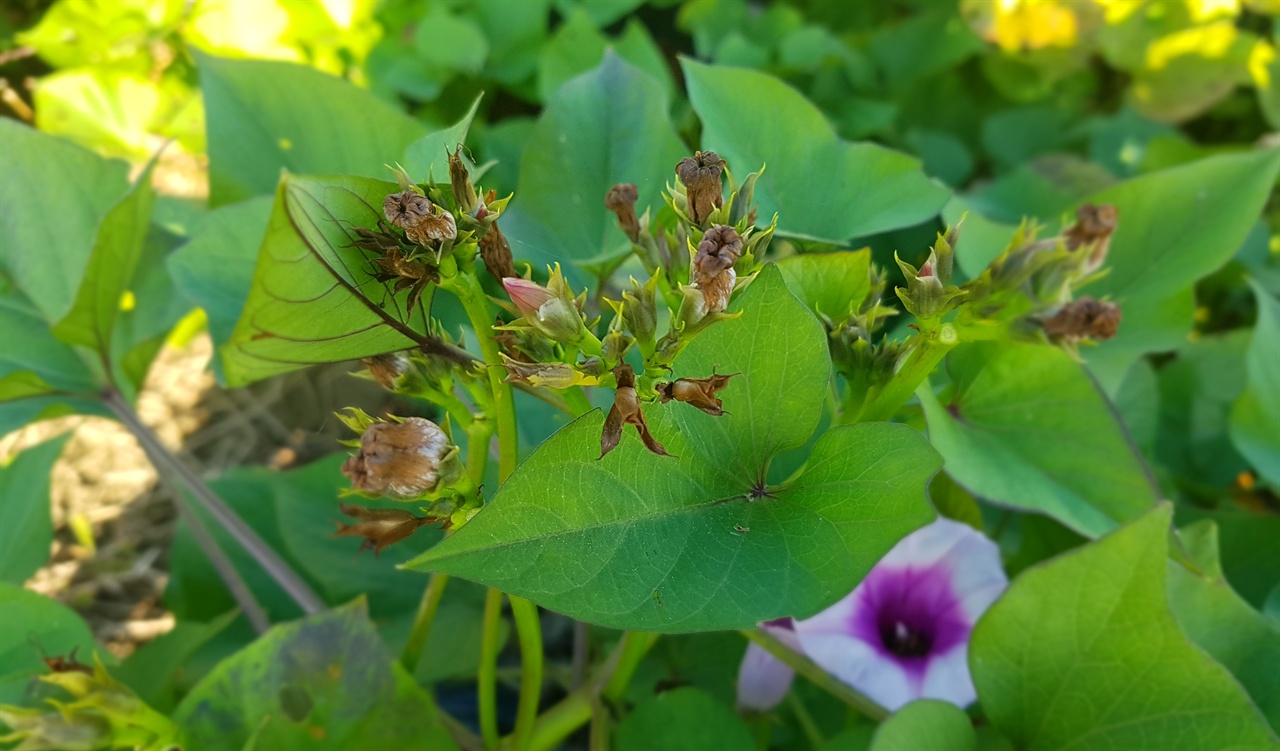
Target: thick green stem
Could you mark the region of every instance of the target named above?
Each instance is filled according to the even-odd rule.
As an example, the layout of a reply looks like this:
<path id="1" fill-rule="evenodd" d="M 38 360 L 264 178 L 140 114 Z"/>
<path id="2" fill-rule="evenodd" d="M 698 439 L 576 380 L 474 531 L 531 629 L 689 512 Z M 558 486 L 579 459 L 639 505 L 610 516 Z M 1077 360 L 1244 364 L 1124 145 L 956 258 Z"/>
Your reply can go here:
<path id="1" fill-rule="evenodd" d="M 498 748 L 500 737 L 498 727 L 496 699 L 496 667 L 498 652 L 503 594 L 500 590 L 490 588 L 486 595 L 482 624 L 481 654 L 477 678 L 479 724 L 485 745 L 490 750 Z"/>
<path id="2" fill-rule="evenodd" d="M 518 751 L 527 748 L 537 718 L 542 687 L 543 669 L 543 649 L 538 609 L 532 602 L 520 597 L 509 596 L 510 602 L 521 652 L 521 682 L 515 727 L 511 736 L 509 748 Z"/>
<path id="3" fill-rule="evenodd" d="M 620 701 L 640 663 L 659 638 L 659 634 L 648 632 L 625 632 L 619 646 L 621 650 L 618 663 L 601 694 L 608 700 L 614 702 Z"/>
<path id="4" fill-rule="evenodd" d="M 860 422 L 882 421 L 891 419 L 935 369 L 949 351 L 959 343 L 959 336 L 956 327 L 948 323 L 929 331 L 923 331 L 915 337 L 915 346 L 907 355 L 905 361 L 892 378 L 864 409 L 856 419 Z"/>
<path id="5" fill-rule="evenodd" d="M 486 419 L 478 419 L 473 421 L 467 431 L 468 437 L 467 471 L 472 483 L 478 488 L 483 485 L 489 456 L 489 446 L 492 435 L 492 425 Z"/>
<path id="6" fill-rule="evenodd" d="M 414 620 L 411 632 L 402 653 L 401 663 L 411 675 L 416 668 L 428 638 L 432 624 L 448 581 L 449 576 L 434 572 L 430 577 Z"/>
<path id="7" fill-rule="evenodd" d="M 488 380 L 492 393 L 499 445 L 499 482 L 503 482 L 515 469 L 518 459 L 518 438 L 513 394 L 510 384 L 504 382 L 505 369 L 502 364 L 499 348 L 492 331 L 493 315 L 483 291 L 473 275 L 460 273 L 449 281 L 447 288 L 457 296 L 463 306 L 480 345 Z"/>
<path id="8" fill-rule="evenodd" d="M 766 631 L 754 629 L 741 631 L 744 636 L 762 647 L 805 678 L 876 722 L 884 720 L 889 714 L 885 709 L 869 698 L 832 676 L 806 656 L 791 649 Z"/>

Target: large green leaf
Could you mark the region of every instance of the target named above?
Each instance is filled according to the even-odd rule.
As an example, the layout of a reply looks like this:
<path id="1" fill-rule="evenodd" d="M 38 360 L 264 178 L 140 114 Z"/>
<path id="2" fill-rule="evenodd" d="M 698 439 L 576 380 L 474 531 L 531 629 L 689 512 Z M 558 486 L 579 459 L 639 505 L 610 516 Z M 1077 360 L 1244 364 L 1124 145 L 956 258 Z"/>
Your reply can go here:
<path id="1" fill-rule="evenodd" d="M 241 751 L 253 737 L 258 749 L 320 749 L 389 748 L 434 751 L 457 748 L 440 723 L 433 701 L 388 654 L 360 601 L 346 606 L 274 628 L 256 642 L 221 663 L 186 696 L 173 717 L 187 734 L 194 749 Z"/>
<path id="2" fill-rule="evenodd" d="M 639 704 L 617 727 L 615 739 L 617 751 L 702 751 L 713 748 L 725 751 L 750 751 L 757 747 L 746 724 L 732 709 L 698 688 L 683 687 L 660 693 Z"/>
<path id="3" fill-rule="evenodd" d="M 63 436 L 25 450 L 6 466 L 0 466 L 0 521 L 0 581 L 21 585 L 48 561 L 53 535 L 53 527 L 50 509 L 51 467 L 61 453 L 68 436 Z"/>
<path id="4" fill-rule="evenodd" d="M 777 263 L 792 292 L 811 309 L 836 321 L 842 321 L 861 306 L 870 291 L 870 268 L 871 251 L 865 248 L 857 251 L 840 251 L 829 253 L 804 253 L 786 257 Z"/>
<path id="5" fill-rule="evenodd" d="M 817 107 L 789 85 L 767 74 L 744 69 L 710 66 L 687 59 L 682 61 L 691 101 L 703 124 L 702 146 L 726 159 L 734 173 L 742 175 L 768 164 L 754 191 L 762 219 L 767 220 L 774 211 L 779 213 L 778 230 L 784 234 L 835 242 L 918 224 L 936 215 L 949 197 L 948 189 L 923 175 L 919 160 L 871 143 L 850 143 L 839 138 Z"/>
<path id="6" fill-rule="evenodd" d="M 271 216 L 273 202 L 270 197 L 262 196 L 217 208 L 203 218 L 190 239 L 167 259 L 167 268 L 176 286 L 192 303 L 205 311 L 211 336 L 219 347 L 229 340 L 250 293 L 254 275 L 254 264 Z"/>
<path id="7" fill-rule="evenodd" d="M 523 153 L 516 196 L 502 223 L 516 256 L 537 263 L 592 259 L 606 252 L 629 246 L 612 215 L 604 207 L 605 194 L 616 183 L 635 183 L 639 191 L 638 210 L 661 207 L 661 191 L 685 150 L 669 118 L 667 98 L 659 82 L 609 52 L 597 68 L 562 85 L 548 103 Z"/>
<path id="8" fill-rule="evenodd" d="M 481 97 L 477 97 L 468 111 L 458 122 L 428 134 L 410 144 L 406 149 L 402 165 L 414 180 L 426 181 L 430 178 L 439 183 L 449 183 L 448 154 L 453 152 L 458 146 L 466 144 L 469 131 L 480 104 Z"/>
<path id="9" fill-rule="evenodd" d="M 304 66 L 274 61 L 224 59 L 201 54 L 197 56 L 206 113 L 210 167 L 210 201 L 216 206 L 272 192 L 283 169 L 297 173 L 341 173 L 372 177 L 386 175 L 385 165 L 402 155 L 408 145 L 425 134 L 425 127 L 396 108 L 345 81 Z"/>
<path id="10" fill-rule="evenodd" d="M 59 321 L 70 309 L 83 279 L 100 221 L 129 189 L 126 163 L 104 159 L 66 141 L 42 133 L 4 117 L 0 121 L 0 200 L 0 267 L 30 300 L 46 322 Z"/>
<path id="11" fill-rule="evenodd" d="M 950 702 L 934 699 L 921 699 L 908 704 L 896 712 L 877 728 L 870 751 L 920 751 L 925 748 L 934 751 L 973 751 L 976 746 L 976 738 L 972 724 L 966 714 Z"/>
<path id="12" fill-rule="evenodd" d="M 675 85 L 665 58 L 643 25 L 634 19 L 628 23 L 622 36 L 612 43 L 599 29 L 596 24 L 585 11 L 578 10 L 568 17 L 542 49 L 538 71 L 538 89 L 540 97 L 545 101 L 551 100 L 559 87 L 569 80 L 596 67 L 604 57 L 606 50 L 612 45 L 618 56 L 652 76 L 662 84 L 668 100 L 676 94 Z"/>
<path id="13" fill-rule="evenodd" d="M 635 434 L 626 434 L 618 448 L 597 462 L 603 417 L 591 412 L 555 434 L 519 468 L 486 509 L 448 539 L 408 565 L 412 568 L 446 572 L 494 586 L 582 620 L 614 627 L 661 631 L 690 631 L 746 627 L 782 615 L 808 616 L 847 593 L 896 541 L 934 516 L 925 499 L 925 485 L 940 460 L 916 431 L 902 425 L 867 424 L 831 430 L 817 442 L 805 473 L 789 486 L 765 488 L 769 460 L 780 451 L 802 445 L 817 425 L 829 379 L 825 339 L 818 323 L 787 290 L 779 272 L 768 266 L 736 305 L 743 317 L 715 325 L 692 343 L 674 367 L 677 377 L 742 372 L 722 394 L 728 415 L 714 418 L 683 404 L 652 405 L 645 410 L 652 432 L 678 460 L 645 452 Z"/>
<path id="14" fill-rule="evenodd" d="M 977 624 L 970 643 L 970 665 L 982 707 L 990 721 L 1020 748 L 1041 749 L 1081 748 L 1168 751 L 1180 749 L 1248 749 L 1276 747 L 1277 741 L 1259 712 L 1229 673 L 1188 641 L 1171 614 L 1165 589 L 1170 506 L 1163 505 L 1103 539 L 1023 573 Z"/>
<path id="15" fill-rule="evenodd" d="M 948 365 L 954 382 L 944 404 L 926 388 L 919 392 L 925 410 L 931 442 L 945 456 L 947 473 L 970 491 L 996 503 L 1051 516 L 1087 536 L 1096 537 L 1141 514 L 1157 500 L 1157 491 L 1113 410 L 1082 367 L 1058 349 L 1034 344 L 998 345 L 969 345 L 950 354 Z"/>
<path id="16" fill-rule="evenodd" d="M 106 357 L 110 355 L 112 335 L 122 306 L 122 298 L 132 279 L 143 250 L 149 226 L 155 195 L 150 183 L 152 171 L 150 164 L 141 174 L 129 192 L 106 214 L 98 228 L 92 252 L 71 308 L 53 327 L 53 334 L 67 343 L 86 347 Z"/>
<path id="17" fill-rule="evenodd" d="M 1168 584 L 1169 597 L 1173 612 L 1186 635 L 1237 678 L 1275 729 L 1280 727 L 1280 677 L 1275 668 L 1280 665 L 1280 626 L 1253 609 L 1233 590 L 1224 577 L 1219 562 L 1217 526 L 1211 521 L 1205 519 L 1179 531 L 1183 547 L 1190 553 L 1194 567 L 1170 560 Z"/>
<path id="18" fill-rule="evenodd" d="M 376 227 L 384 197 L 399 190 L 395 184 L 356 176 L 287 176 L 281 180 L 254 274 L 253 286 L 224 354 L 225 375 L 233 387 L 317 363 L 342 361 L 410 347 L 426 330 L 426 312 L 432 299 L 429 288 L 412 311 L 407 309 L 410 289 L 392 295 L 387 285 L 373 279 L 367 255 L 350 244 L 355 238 L 351 226 Z"/>
<path id="19" fill-rule="evenodd" d="M 1247 386 L 1231 411 L 1230 434 L 1233 443 L 1266 481 L 1280 487 L 1280 302 L 1256 282 L 1252 284 L 1258 308 L 1257 321 L 1246 358 Z"/>
<path id="20" fill-rule="evenodd" d="M 75 612 L 60 603 L 17 585 L 0 581 L 0 659 L 0 704 L 14 704 L 23 702 L 29 683 L 38 675 L 49 672 L 42 657 L 67 656 L 75 649 L 78 660 L 88 663 L 97 646 L 87 625 Z M 111 656 L 104 652 L 104 660 Z"/>

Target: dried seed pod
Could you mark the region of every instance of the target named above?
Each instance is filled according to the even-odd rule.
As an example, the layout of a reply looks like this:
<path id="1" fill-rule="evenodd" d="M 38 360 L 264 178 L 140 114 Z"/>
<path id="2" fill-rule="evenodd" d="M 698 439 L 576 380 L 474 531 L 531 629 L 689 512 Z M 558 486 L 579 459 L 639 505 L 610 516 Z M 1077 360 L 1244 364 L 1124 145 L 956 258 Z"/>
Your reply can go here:
<path id="1" fill-rule="evenodd" d="M 398 423 L 374 423 L 367 428 L 361 438 L 359 451 L 342 465 L 342 473 L 352 481 L 352 487 L 359 491 L 401 499 L 415 498 L 436 490 L 439 485 L 441 464 L 451 452 L 456 451 L 443 431 L 434 423 L 423 418 L 409 417 Z"/>
<path id="2" fill-rule="evenodd" d="M 404 230 L 409 239 L 422 245 L 427 245 L 433 242 L 455 239 L 457 235 L 454 217 L 447 210 L 437 215 L 430 200 L 411 189 L 405 189 L 399 193 L 391 194 L 384 199 L 384 214 L 391 224 Z"/>
<path id="3" fill-rule="evenodd" d="M 454 198 L 457 209 L 470 214 L 479 202 L 478 197 L 466 166 L 459 156 L 463 146 L 458 145 L 456 150 L 450 153 L 448 159 L 451 192 Z"/>
<path id="4" fill-rule="evenodd" d="M 419 517 L 408 511 L 395 509 L 373 509 L 340 503 L 341 513 L 359 520 L 354 524 L 347 524 L 337 521 L 338 529 L 335 536 L 356 536 L 364 538 L 359 551 L 373 549 L 376 558 L 381 550 L 411 536 L 419 527 L 436 521 L 430 517 Z"/>
<path id="5" fill-rule="evenodd" d="M 1067 249 L 1074 251 L 1083 247 L 1092 247 L 1091 251 L 1083 266 L 1084 273 L 1089 274 L 1101 267 L 1107 255 L 1110 241 L 1118 222 L 1118 211 L 1114 205 L 1106 204 L 1085 204 L 1077 210 L 1077 222 L 1063 233 Z"/>
<path id="6" fill-rule="evenodd" d="M 614 185 L 608 192 L 605 198 L 605 207 L 616 215 L 620 226 L 626 235 L 634 242 L 638 242 L 640 229 L 639 223 L 635 210 L 635 205 L 638 199 L 638 191 L 636 185 L 628 183 Z"/>
<path id="7" fill-rule="evenodd" d="M 601 459 L 620 443 L 623 427 L 627 424 L 634 425 L 642 441 L 648 450 L 660 456 L 671 456 L 659 442 L 652 436 L 642 413 L 635 386 L 634 370 L 629 365 L 621 364 L 613 370 L 617 384 L 614 403 L 605 421 L 601 439 Z"/>
<path id="8" fill-rule="evenodd" d="M 398 381 L 408 370 L 410 366 L 409 358 L 402 352 L 393 352 L 360 359 L 375 381 L 385 389 L 394 390 Z"/>
<path id="9" fill-rule="evenodd" d="M 1112 338 L 1116 335 L 1122 316 L 1122 312 L 1119 306 L 1113 302 L 1095 300 L 1088 297 L 1083 297 L 1065 305 L 1054 315 L 1043 322 L 1044 332 L 1052 338 L 1070 341 L 1076 341 L 1085 338 L 1101 341 Z"/>
<path id="10" fill-rule="evenodd" d="M 675 168 L 675 173 L 686 188 L 691 219 L 698 225 L 703 224 L 713 211 L 723 205 L 723 193 L 721 179 L 726 164 L 715 152 L 709 151 L 704 152 L 698 151 L 694 156 L 682 159 Z"/>
<path id="11" fill-rule="evenodd" d="M 736 273 L 734 269 L 728 268 L 709 279 L 700 279 L 697 286 L 703 293 L 707 314 L 720 313 L 727 309 L 733 289 L 736 283 Z"/>
<path id="12" fill-rule="evenodd" d="M 708 230 L 699 244 L 693 262 L 694 280 L 704 295 L 707 313 L 717 313 L 726 310 L 736 279 L 736 273 L 732 267 L 742 254 L 743 240 L 733 227 L 718 225 Z"/>
<path id="13" fill-rule="evenodd" d="M 740 373 L 733 374 L 715 374 L 706 378 L 681 378 L 673 382 L 658 384 L 657 389 L 663 403 L 674 400 L 690 404 L 713 416 L 725 415 L 722 400 L 715 396 L 717 392 L 726 388 L 731 378 Z"/>
<path id="14" fill-rule="evenodd" d="M 479 240 L 479 249 L 482 260 L 489 273 L 496 279 L 500 281 L 506 278 L 517 276 L 509 243 L 495 222 Z"/>

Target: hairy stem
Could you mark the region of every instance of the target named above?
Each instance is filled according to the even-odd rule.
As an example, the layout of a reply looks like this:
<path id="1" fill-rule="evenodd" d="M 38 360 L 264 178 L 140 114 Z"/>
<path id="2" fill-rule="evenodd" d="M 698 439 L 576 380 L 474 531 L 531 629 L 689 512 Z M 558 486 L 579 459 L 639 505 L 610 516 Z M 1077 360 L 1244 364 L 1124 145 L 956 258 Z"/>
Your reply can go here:
<path id="1" fill-rule="evenodd" d="M 543 678 L 543 648 L 538 610 L 536 605 L 521 597 L 509 596 L 521 653 L 521 682 L 515 727 L 511 735 L 509 748 L 519 750 L 527 747 L 537 718 Z"/>
<path id="2" fill-rule="evenodd" d="M 762 647 L 785 664 L 810 681 L 874 721 L 879 722 L 885 719 L 889 713 L 881 706 L 856 690 L 832 676 L 806 656 L 795 651 L 764 630 L 754 629 L 741 631 L 746 638 Z"/>
<path id="3" fill-rule="evenodd" d="M 101 394 L 104 402 L 137 439 L 152 462 L 161 473 L 173 476 L 190 491 L 191 495 L 204 510 L 217 520 L 236 542 L 249 553 L 307 615 L 324 611 L 326 606 L 299 575 L 198 476 L 167 448 L 142 420 L 119 392 L 109 388 Z M 178 493 L 179 503 L 186 503 L 183 495 Z"/>
<path id="4" fill-rule="evenodd" d="M 956 327 L 948 323 L 935 329 L 923 330 L 915 338 L 915 346 L 908 353 L 904 362 L 888 383 L 857 416 L 845 416 L 844 421 L 868 422 L 889 420 L 911 397 L 919 386 L 924 383 L 949 351 L 959 343 L 959 336 Z"/>
<path id="5" fill-rule="evenodd" d="M 449 578 L 446 574 L 433 573 L 430 577 L 415 617 L 410 635 L 402 651 L 401 662 L 409 673 L 414 673 L 428 638 L 432 624 Z"/>
<path id="6" fill-rule="evenodd" d="M 456 295 L 463 305 L 479 343 L 486 368 L 486 373 L 492 393 L 499 445 L 499 482 L 503 482 L 514 471 L 518 458 L 518 438 L 513 394 L 510 384 L 504 382 L 505 369 L 502 365 L 499 349 L 492 332 L 493 316 L 483 291 L 473 275 L 460 273 L 451 279 L 447 288 Z"/>
<path id="7" fill-rule="evenodd" d="M 487 592 L 483 612 L 480 661 L 477 678 L 479 724 L 486 748 L 491 749 L 498 748 L 500 737 L 498 727 L 496 699 L 496 667 L 503 595 L 500 590 L 489 588 Z"/>

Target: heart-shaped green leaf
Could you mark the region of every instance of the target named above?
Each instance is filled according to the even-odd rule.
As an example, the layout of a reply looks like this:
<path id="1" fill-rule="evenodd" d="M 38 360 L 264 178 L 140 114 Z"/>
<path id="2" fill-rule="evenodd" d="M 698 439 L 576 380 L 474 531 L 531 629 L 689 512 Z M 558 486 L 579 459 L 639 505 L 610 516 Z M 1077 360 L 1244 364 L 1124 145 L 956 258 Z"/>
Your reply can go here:
<path id="1" fill-rule="evenodd" d="M 1158 499 L 1156 490 L 1116 415 L 1082 367 L 1061 351 L 1047 346 L 1027 345 L 969 345 L 951 353 L 948 362 L 954 385 L 944 405 L 928 388 L 919 392 L 928 422 L 930 440 L 946 459 L 947 473 L 973 493 L 1005 506 L 1047 514 L 1087 536 L 1096 537 L 1141 514 Z"/>
<path id="2" fill-rule="evenodd" d="M 247 747 L 262 749 L 306 749 L 389 748 L 433 751 L 457 748 L 439 721 L 433 701 L 388 654 L 361 601 L 352 604 L 271 629 L 261 639 L 221 663 L 190 691 L 176 711 L 173 718 L 187 734 L 192 747 L 217 751 L 240 751 Z"/>
<path id="3" fill-rule="evenodd" d="M 702 148 L 717 152 L 741 177 L 768 164 L 754 191 L 762 220 L 778 212 L 780 233 L 835 242 L 917 224 L 936 215 L 950 196 L 947 188 L 923 175 L 919 160 L 871 143 L 850 143 L 839 138 L 817 107 L 783 81 L 764 73 L 743 69 L 705 65 L 686 59 L 682 61 L 692 105 L 703 123 Z"/>
<path id="4" fill-rule="evenodd" d="M 973 751 L 977 743 L 973 726 L 965 712 L 950 702 L 934 699 L 921 699 L 909 703 L 896 712 L 878 727 L 869 751 L 918 751 L 925 748 L 934 751 Z"/>
<path id="5" fill-rule="evenodd" d="M 428 285 L 414 309 L 408 310 L 409 288 L 393 294 L 388 284 L 375 280 L 365 252 L 351 245 L 355 238 L 349 227 L 376 227 L 385 195 L 399 191 L 394 183 L 352 176 L 286 176 L 281 180 L 259 257 L 250 294 L 237 325 L 223 353 L 227 380 L 233 387 L 313 364 L 354 359 L 409 347 L 425 336 L 432 286 Z"/>
<path id="6" fill-rule="evenodd" d="M 1024 572 L 976 625 L 970 644 L 970 665 L 980 701 L 989 720 L 1019 748 L 1052 749 L 1085 748 L 1166 751 L 1173 749 L 1275 748 L 1277 740 L 1264 719 L 1228 671 L 1190 643 L 1171 614 L 1165 589 L 1171 507 L 1165 504 L 1097 542 Z"/>
<path id="7" fill-rule="evenodd" d="M 617 449 L 598 461 L 603 415 L 591 412 L 554 435 L 522 465 L 486 508 L 457 533 L 409 564 L 410 568 L 446 572 L 488 584 L 580 619 L 612 627 L 672 632 L 752 627 L 756 622 L 785 615 L 808 616 L 848 593 L 895 541 L 934 517 L 924 493 L 940 460 L 918 433 L 903 425 L 867 424 L 834 429 L 818 440 L 804 475 L 788 486 L 765 487 L 768 462 L 781 451 L 802 445 L 817 426 L 829 379 L 829 363 L 822 327 L 788 291 L 777 269 L 766 267 L 735 307 L 744 315 L 702 332 L 675 364 L 675 376 L 692 377 L 741 372 L 721 394 L 728 415 L 715 418 L 676 401 L 644 410 L 653 433 L 677 459 L 648 453 L 634 434 L 627 434 Z"/>

